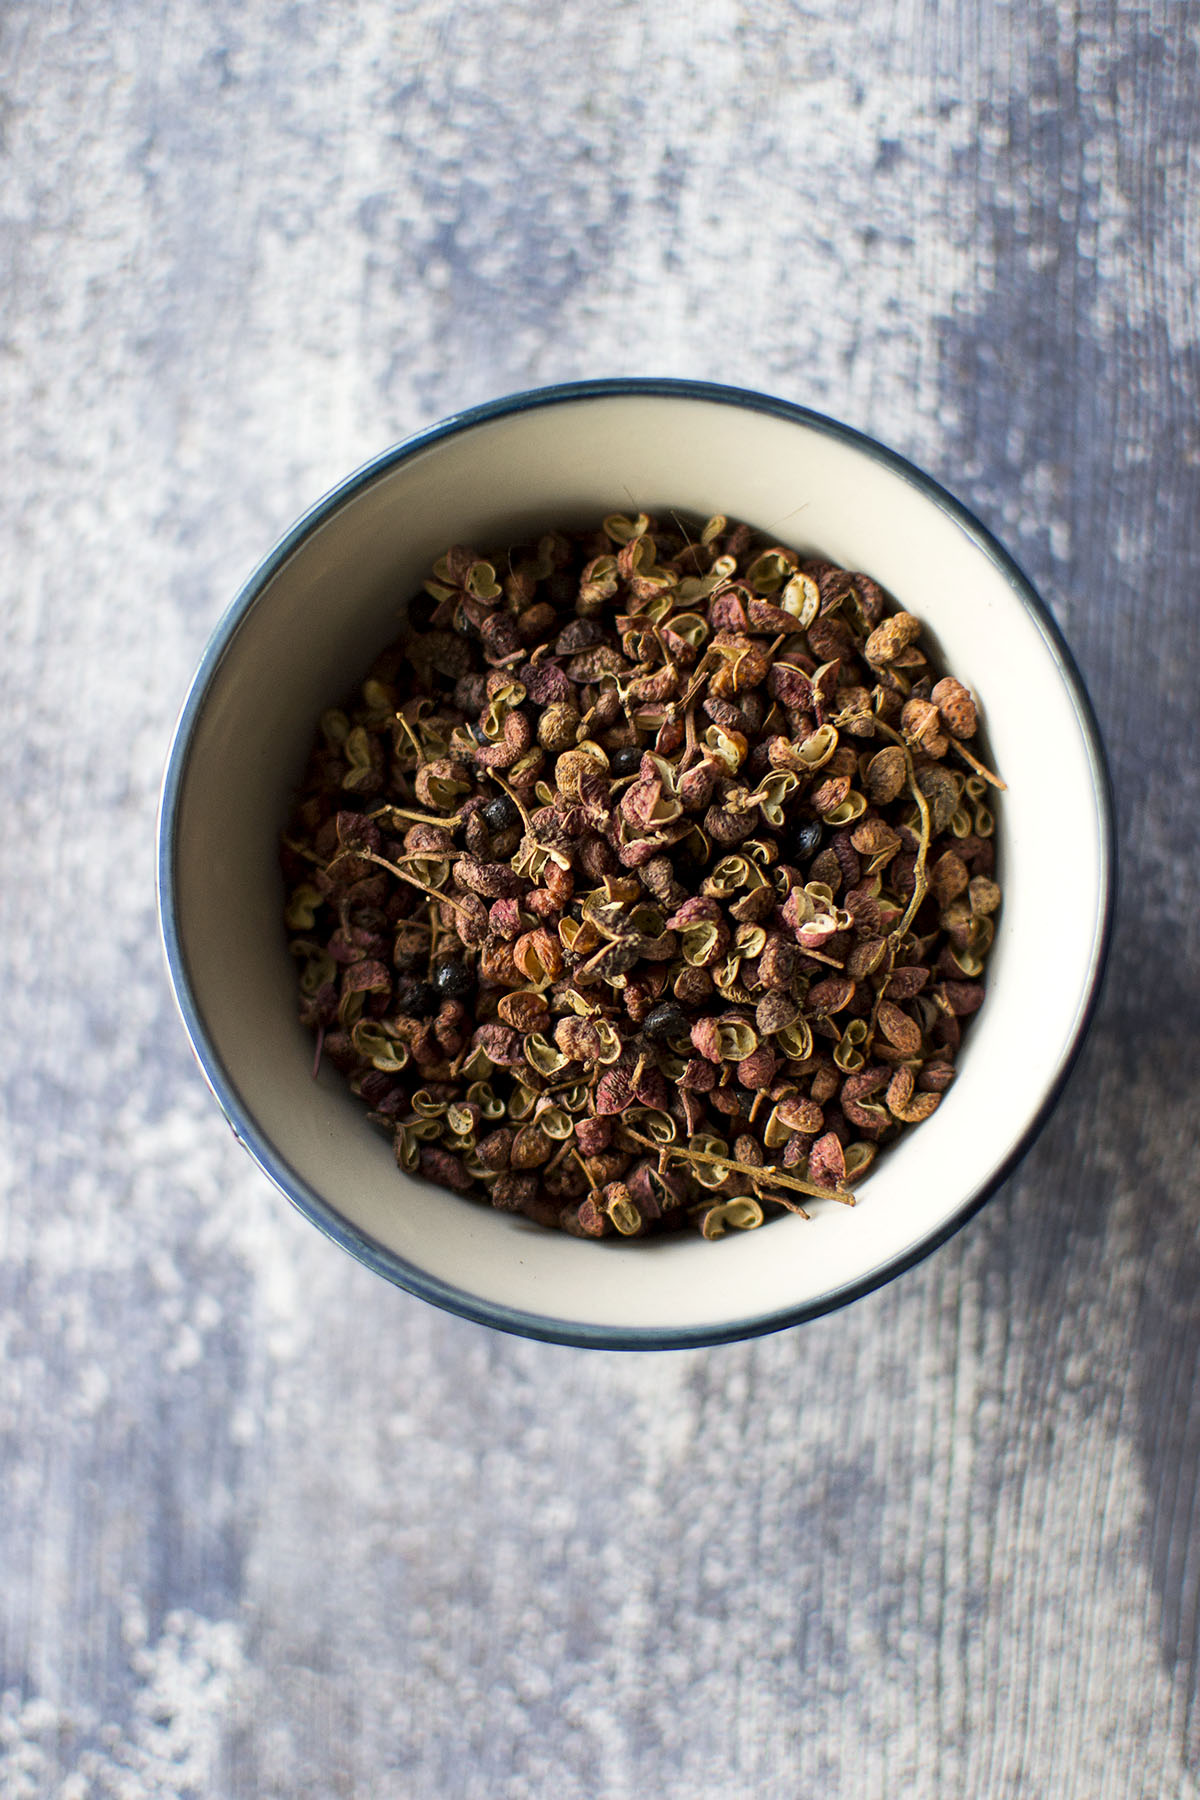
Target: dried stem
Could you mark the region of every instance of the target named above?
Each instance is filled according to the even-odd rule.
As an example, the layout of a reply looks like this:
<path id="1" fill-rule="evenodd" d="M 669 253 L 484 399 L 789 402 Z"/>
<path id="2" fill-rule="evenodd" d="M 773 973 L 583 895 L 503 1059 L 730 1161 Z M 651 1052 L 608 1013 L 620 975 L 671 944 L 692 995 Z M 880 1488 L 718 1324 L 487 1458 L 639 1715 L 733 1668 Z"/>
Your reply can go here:
<path id="1" fill-rule="evenodd" d="M 903 939 L 927 893 L 926 860 L 932 833 L 931 821 L 927 800 L 916 779 L 914 770 L 912 776 L 911 789 L 921 817 L 921 830 L 914 868 L 914 891 L 902 920 L 894 935 L 898 941 Z"/>
<path id="2" fill-rule="evenodd" d="M 698 564 L 697 547 L 693 543 L 684 521 L 676 510 L 672 508 L 670 514 L 684 539 L 688 550 L 691 554 L 693 566 Z"/>
<path id="3" fill-rule="evenodd" d="M 556 1169 L 566 1156 L 574 1147 L 569 1139 L 562 1143 L 557 1151 L 546 1165 L 541 1173 L 546 1174 Z"/>
<path id="4" fill-rule="evenodd" d="M 327 866 L 326 861 L 309 848 L 296 842 L 291 838 L 285 835 L 281 840 L 283 847 L 298 855 L 324 872 Z"/>
<path id="5" fill-rule="evenodd" d="M 535 836 L 530 815 L 519 797 L 511 787 L 497 771 L 489 767 L 486 772 L 501 788 L 517 809 L 522 819 L 527 833 Z"/>
<path id="6" fill-rule="evenodd" d="M 844 970 L 844 962 L 812 949 L 808 949 L 801 945 L 800 948 L 802 955 L 839 970 Z"/>
<path id="7" fill-rule="evenodd" d="M 368 849 L 357 846 L 346 846 L 328 863 L 327 868 L 332 868 L 334 863 L 343 855 L 353 855 L 376 864 L 425 894 L 432 900 L 448 905 L 469 917 L 467 909 L 450 895 L 430 887 L 398 866 Z"/>
<path id="8" fill-rule="evenodd" d="M 951 738 L 951 748 L 958 752 L 973 770 L 983 779 L 999 790 L 1007 791 L 1007 784 L 1000 778 L 967 748 L 965 744 L 959 740 Z"/>
<path id="9" fill-rule="evenodd" d="M 914 892 L 899 926 L 887 935 L 886 964 L 877 973 L 883 977 L 876 982 L 874 999 L 863 1049 L 864 1058 L 870 1055 L 878 1025 L 878 1016 L 897 949 L 927 892 L 925 865 L 931 833 L 931 821 L 926 800 L 917 780 L 909 747 L 902 737 L 881 720 L 875 719 L 876 727 L 895 742 L 904 752 L 910 788 L 919 810 L 922 826 L 914 872 Z"/>
<path id="10" fill-rule="evenodd" d="M 708 664 L 713 653 L 711 649 L 706 651 L 695 671 L 688 688 L 682 697 L 681 704 L 686 708 L 692 704 L 709 680 L 714 670 Z"/>
<path id="11" fill-rule="evenodd" d="M 373 820 L 386 814 L 415 823 L 452 828 L 461 823 L 462 817 L 461 812 L 443 815 L 434 815 L 404 808 L 391 803 L 385 803 L 371 813 L 363 815 L 365 818 Z"/>
<path id="12" fill-rule="evenodd" d="M 683 752 L 678 765 L 679 773 L 683 772 L 699 748 L 696 733 L 695 702 L 694 700 L 686 706 L 685 717 L 685 740 Z"/>
<path id="13" fill-rule="evenodd" d="M 811 1218 L 811 1214 L 797 1201 L 791 1200 L 779 1194 L 767 1193 L 759 1191 L 758 1197 L 761 1202 L 768 1202 L 777 1205 L 806 1220 Z M 838 1194 L 833 1197 L 844 1200 L 845 1196 Z M 851 1199 L 850 1204 L 855 1203 Z"/>
<path id="14" fill-rule="evenodd" d="M 722 1169 L 730 1173 L 743 1176 L 753 1185 L 766 1179 L 811 1197 L 838 1201 L 844 1204 L 854 1205 L 853 1197 L 842 1191 L 826 1188 L 794 1176 L 774 1165 L 754 1166 L 706 1152 L 681 1147 L 657 1145 L 626 1125 L 625 1129 L 630 1137 L 645 1148 L 663 1156 Z"/>
<path id="15" fill-rule="evenodd" d="M 422 767 L 426 760 L 425 753 L 407 718 L 398 711 L 395 716 L 406 732 L 417 756 L 418 767 Z"/>
<path id="16" fill-rule="evenodd" d="M 575 1145 L 571 1143 L 570 1147 L 571 1153 L 578 1164 L 588 1183 L 589 1191 L 589 1197 L 595 1199 L 599 1198 L 599 1191 L 584 1161 Z"/>
<path id="17" fill-rule="evenodd" d="M 898 944 L 907 932 L 926 894 L 927 882 L 925 870 L 926 858 L 932 835 L 932 825 L 927 801 L 918 781 L 910 748 L 903 736 L 879 719 L 875 719 L 876 728 L 892 739 L 902 750 L 905 757 L 909 786 L 921 819 L 921 828 L 914 870 L 914 890 L 899 926 L 889 936 Z"/>

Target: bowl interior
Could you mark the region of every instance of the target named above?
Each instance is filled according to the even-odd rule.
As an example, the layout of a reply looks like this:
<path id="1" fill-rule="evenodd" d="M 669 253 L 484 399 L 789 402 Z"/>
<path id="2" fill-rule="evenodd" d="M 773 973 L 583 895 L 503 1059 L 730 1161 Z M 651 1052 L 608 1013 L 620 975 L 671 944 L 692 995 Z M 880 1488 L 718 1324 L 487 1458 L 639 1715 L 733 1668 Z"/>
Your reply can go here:
<path id="1" fill-rule="evenodd" d="M 1016 577 L 912 471 L 820 421 L 757 409 L 732 399 L 649 392 L 559 399 L 478 420 L 385 458 L 324 503 L 262 568 L 220 629 L 181 723 L 167 784 L 164 914 L 177 991 L 208 1077 L 240 1134 L 286 1193 L 358 1255 L 429 1297 L 497 1322 L 580 1340 L 683 1342 L 732 1335 L 833 1304 L 946 1230 L 1019 1148 L 1069 1058 L 1096 975 L 1108 893 L 1105 818 L 1086 721 L 1052 638 Z M 810 1222 L 790 1218 L 713 1245 L 690 1235 L 635 1244 L 579 1242 L 401 1175 L 386 1142 L 332 1071 L 312 1081 L 312 1040 L 296 1021 L 295 969 L 284 944 L 276 842 L 320 712 L 350 690 L 397 627 L 400 607 L 450 542 L 494 548 L 553 525 L 589 525 L 611 510 L 664 509 L 742 517 L 781 541 L 871 573 L 929 626 L 947 668 L 976 691 L 993 759 L 1009 785 L 999 809 L 998 848 L 1003 895 L 985 1005 L 968 1032 L 958 1079 L 935 1116 L 880 1158 L 852 1208 L 818 1204 Z M 1047 906 L 1047 872 L 1053 871 L 1056 905 Z"/>

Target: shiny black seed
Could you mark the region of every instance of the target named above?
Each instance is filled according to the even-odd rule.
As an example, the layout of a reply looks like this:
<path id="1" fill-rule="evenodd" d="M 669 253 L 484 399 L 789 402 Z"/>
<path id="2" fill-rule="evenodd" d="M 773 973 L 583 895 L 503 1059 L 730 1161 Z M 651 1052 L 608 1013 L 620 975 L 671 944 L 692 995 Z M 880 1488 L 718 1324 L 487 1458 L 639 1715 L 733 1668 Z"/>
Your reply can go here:
<path id="1" fill-rule="evenodd" d="M 520 814 L 511 799 L 506 795 L 501 795 L 484 806 L 483 817 L 489 830 L 494 833 L 502 831 L 519 822 Z"/>
<path id="2" fill-rule="evenodd" d="M 625 746 L 613 752 L 610 761 L 610 769 L 612 774 L 617 777 L 635 773 L 641 764 L 642 750 L 636 746 Z"/>
<path id="3" fill-rule="evenodd" d="M 795 830 L 793 853 L 798 860 L 805 860 L 815 855 L 819 849 L 822 841 L 823 828 L 819 819 L 808 819 L 800 821 Z"/>
<path id="4" fill-rule="evenodd" d="M 475 978 L 473 972 L 465 963 L 451 960 L 439 963 L 434 972 L 434 983 L 441 998 L 457 999 L 466 998 L 475 988 Z"/>
<path id="5" fill-rule="evenodd" d="M 644 1035 L 653 1042 L 665 1042 L 689 1030 L 690 1024 L 688 1015 L 676 1001 L 662 1002 L 650 1010 L 643 1021 L 641 1029 Z"/>
<path id="6" fill-rule="evenodd" d="M 418 1018 L 427 1017 L 438 1010 L 442 1000 L 432 982 L 403 977 L 397 982 L 395 997 L 398 1011 L 405 1016 Z"/>

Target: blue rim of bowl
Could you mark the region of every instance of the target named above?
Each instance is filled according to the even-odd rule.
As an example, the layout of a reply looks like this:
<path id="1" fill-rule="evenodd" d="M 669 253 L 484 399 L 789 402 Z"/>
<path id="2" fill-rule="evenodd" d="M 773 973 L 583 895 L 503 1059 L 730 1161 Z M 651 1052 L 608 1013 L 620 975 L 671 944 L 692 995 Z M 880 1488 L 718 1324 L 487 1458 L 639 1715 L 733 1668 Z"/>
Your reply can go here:
<path id="1" fill-rule="evenodd" d="M 841 1308 L 884 1285 L 932 1254 L 971 1219 L 1012 1174 L 1046 1124 L 1076 1063 L 1096 1009 L 1112 935 L 1117 876 L 1114 798 L 1108 762 L 1093 708 L 1076 661 L 1047 607 L 1006 550 L 974 514 L 921 469 L 868 435 L 816 411 L 756 391 L 684 379 L 632 377 L 581 381 L 520 392 L 457 413 L 409 437 L 361 466 L 305 512 L 268 553 L 233 600 L 210 638 L 178 719 L 167 762 L 159 807 L 157 869 L 159 919 L 169 978 L 184 1026 L 204 1077 L 237 1139 L 280 1192 L 329 1238 L 376 1274 L 429 1303 L 478 1323 L 518 1335 L 580 1348 L 635 1350 L 689 1349 L 727 1343 L 779 1331 Z M 1039 1108 L 1010 1154 L 937 1230 L 867 1275 L 804 1304 L 724 1323 L 681 1329 L 630 1329 L 594 1326 L 504 1307 L 442 1282 L 357 1229 L 310 1187 L 259 1129 L 218 1055 L 192 987 L 179 929 L 175 882 L 175 842 L 191 742 L 215 673 L 258 596 L 296 548 L 346 502 L 424 448 L 482 424 L 526 411 L 612 397 L 664 397 L 725 405 L 774 416 L 829 436 L 871 457 L 931 499 L 994 564 L 1034 620 L 1071 697 L 1091 768 L 1099 818 L 1101 907 L 1087 982 L 1070 1043 Z"/>

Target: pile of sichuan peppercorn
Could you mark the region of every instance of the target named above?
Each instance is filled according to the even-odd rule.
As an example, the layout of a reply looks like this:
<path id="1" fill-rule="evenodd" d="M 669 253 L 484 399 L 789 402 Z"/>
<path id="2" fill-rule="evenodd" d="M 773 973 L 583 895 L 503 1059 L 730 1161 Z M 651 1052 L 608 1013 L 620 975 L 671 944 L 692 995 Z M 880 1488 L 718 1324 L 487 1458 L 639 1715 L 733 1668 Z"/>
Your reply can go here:
<path id="1" fill-rule="evenodd" d="M 917 617 L 890 607 L 873 579 L 779 546 L 720 516 L 701 527 L 614 514 L 596 532 L 556 533 L 498 555 L 456 546 L 442 559 L 352 704 L 325 713 L 283 848 L 291 947 L 301 966 L 302 1019 L 393 1142 L 402 1169 L 575 1235 L 633 1237 L 693 1225 L 712 1238 L 823 1196 L 846 1201 L 881 1147 L 934 1112 L 953 1079 L 964 1020 L 978 1008 L 997 904 L 988 785 L 1002 786 L 970 748 L 977 721 L 972 694 L 928 665 Z"/>

